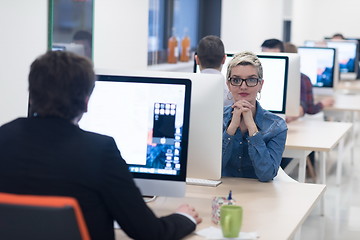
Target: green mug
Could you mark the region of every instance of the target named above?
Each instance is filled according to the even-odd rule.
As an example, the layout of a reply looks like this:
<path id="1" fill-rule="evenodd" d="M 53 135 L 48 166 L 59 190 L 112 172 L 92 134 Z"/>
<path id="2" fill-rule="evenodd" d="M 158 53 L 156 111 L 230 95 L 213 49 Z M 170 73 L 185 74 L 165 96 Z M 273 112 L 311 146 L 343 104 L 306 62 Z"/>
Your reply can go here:
<path id="1" fill-rule="evenodd" d="M 233 205 L 223 205 L 220 210 L 220 223 L 222 231 L 224 237 L 229 238 L 235 238 L 239 236 L 240 230 L 242 224 L 242 220 L 243 210 L 241 206 Z"/>

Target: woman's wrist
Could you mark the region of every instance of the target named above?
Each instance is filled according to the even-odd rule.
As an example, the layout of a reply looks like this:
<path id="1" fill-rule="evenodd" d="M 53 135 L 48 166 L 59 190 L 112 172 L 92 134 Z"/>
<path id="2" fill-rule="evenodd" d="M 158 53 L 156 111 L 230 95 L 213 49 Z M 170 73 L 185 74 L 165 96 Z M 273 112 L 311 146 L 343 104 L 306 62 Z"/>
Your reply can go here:
<path id="1" fill-rule="evenodd" d="M 237 131 L 237 126 L 234 125 L 230 123 L 230 124 L 227 129 L 226 132 L 230 135 L 232 136 L 235 135 L 236 129 Z"/>
<path id="2" fill-rule="evenodd" d="M 255 132 L 251 135 L 249 136 L 253 137 L 256 136 L 259 132 L 260 131 L 257 131 Z"/>
<path id="3" fill-rule="evenodd" d="M 254 126 L 253 126 L 249 128 L 248 127 L 248 132 L 249 136 L 255 136 L 258 132 L 258 130 L 255 124 Z"/>

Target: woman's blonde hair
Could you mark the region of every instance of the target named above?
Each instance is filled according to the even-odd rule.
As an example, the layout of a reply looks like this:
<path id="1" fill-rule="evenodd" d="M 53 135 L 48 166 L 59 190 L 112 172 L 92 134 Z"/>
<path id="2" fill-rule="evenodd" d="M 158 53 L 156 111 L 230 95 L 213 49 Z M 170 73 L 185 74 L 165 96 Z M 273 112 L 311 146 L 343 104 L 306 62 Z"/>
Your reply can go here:
<path id="1" fill-rule="evenodd" d="M 257 70 L 258 74 L 258 76 L 261 80 L 263 77 L 263 71 L 261 63 L 259 59 L 253 52 L 248 51 L 245 51 L 235 54 L 233 58 L 228 65 L 227 70 L 226 79 L 229 80 L 231 73 L 231 69 L 236 66 L 241 65 L 245 66 L 246 65 L 250 65 L 254 66 Z"/>

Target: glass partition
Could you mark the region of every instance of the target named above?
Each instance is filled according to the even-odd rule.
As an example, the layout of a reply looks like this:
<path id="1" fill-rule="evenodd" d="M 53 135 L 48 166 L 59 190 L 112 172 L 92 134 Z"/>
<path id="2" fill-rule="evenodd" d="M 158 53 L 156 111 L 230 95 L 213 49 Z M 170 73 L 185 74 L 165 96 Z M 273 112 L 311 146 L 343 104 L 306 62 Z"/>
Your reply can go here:
<path id="1" fill-rule="evenodd" d="M 49 44 L 48 48 L 54 50 L 65 50 L 74 52 L 92 59 L 93 51 L 92 47 L 93 33 L 93 0 L 49 0 Z"/>

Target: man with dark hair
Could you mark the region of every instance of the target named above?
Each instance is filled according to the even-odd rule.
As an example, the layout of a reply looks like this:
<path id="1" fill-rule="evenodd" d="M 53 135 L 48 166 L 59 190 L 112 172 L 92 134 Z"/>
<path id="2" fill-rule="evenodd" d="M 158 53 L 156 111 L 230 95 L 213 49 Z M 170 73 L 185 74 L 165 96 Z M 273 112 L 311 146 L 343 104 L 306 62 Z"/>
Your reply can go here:
<path id="1" fill-rule="evenodd" d="M 331 40 L 345 40 L 345 38 L 343 34 L 339 33 L 335 33 L 332 37 Z"/>
<path id="2" fill-rule="evenodd" d="M 222 74 L 221 71 L 226 58 L 225 52 L 224 45 L 222 41 L 219 37 L 212 35 L 208 35 L 200 40 L 197 48 L 197 52 L 195 56 L 195 61 L 199 66 L 201 73 L 214 74 Z M 226 80 L 224 78 L 224 106 L 233 104 L 233 99 L 228 95 L 230 94 L 228 88 L 226 84 Z"/>
<path id="3" fill-rule="evenodd" d="M 193 231 L 201 219 L 193 208 L 185 204 L 180 206 L 174 214 L 159 218 L 155 216 L 145 203 L 112 137 L 85 131 L 79 128 L 78 122 L 87 110 L 88 101 L 95 84 L 95 76 L 91 62 L 87 58 L 79 56 L 69 52 L 57 51 L 46 53 L 35 60 L 30 67 L 29 82 L 30 101 L 32 116 L 28 118 L 19 118 L 0 127 L 0 192 L 18 194 L 68 196 L 76 198 L 79 203 L 92 240 L 114 240 L 113 221 L 117 222 L 128 236 L 135 239 L 180 239 Z"/>
<path id="4" fill-rule="evenodd" d="M 200 40 L 197 48 L 197 52 L 195 56 L 196 62 L 199 66 L 201 71 L 206 73 L 207 72 L 208 72 L 213 70 L 206 70 L 209 69 L 214 69 L 220 72 L 224 63 L 226 57 L 223 43 L 219 37 L 212 35 L 210 35 L 205 37 Z"/>
<path id="5" fill-rule="evenodd" d="M 49 52 L 45 55 L 35 60 L 30 67 L 29 80 L 30 108 L 30 112 L 37 116 L 46 117 L 50 116 L 57 117 L 71 121 L 77 121 L 87 109 L 87 102 L 91 94 L 95 84 L 95 77 L 92 65 L 87 59 L 80 57 L 74 57 L 73 54 L 57 52 Z"/>
<path id="6" fill-rule="evenodd" d="M 263 52 L 284 52 L 284 47 L 283 42 L 277 39 L 268 39 L 264 41 L 261 46 Z"/>

